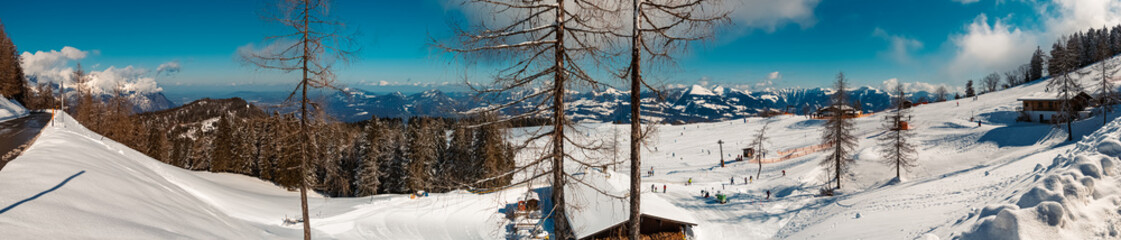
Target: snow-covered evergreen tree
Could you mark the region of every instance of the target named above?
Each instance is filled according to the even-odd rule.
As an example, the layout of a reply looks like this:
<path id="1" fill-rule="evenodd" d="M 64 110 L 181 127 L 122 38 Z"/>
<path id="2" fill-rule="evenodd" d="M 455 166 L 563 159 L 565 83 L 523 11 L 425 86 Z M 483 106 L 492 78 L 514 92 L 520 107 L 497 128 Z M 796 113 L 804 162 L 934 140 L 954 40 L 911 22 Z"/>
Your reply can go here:
<path id="1" fill-rule="evenodd" d="M 381 183 L 379 179 L 382 175 L 380 167 L 380 163 L 383 153 L 383 145 L 386 144 L 385 139 L 384 127 L 377 116 L 372 116 L 371 119 L 363 130 L 364 134 L 357 145 L 361 147 L 361 151 L 358 168 L 358 172 L 355 179 L 356 183 L 356 187 L 355 192 L 356 196 L 367 196 L 377 194 Z"/>

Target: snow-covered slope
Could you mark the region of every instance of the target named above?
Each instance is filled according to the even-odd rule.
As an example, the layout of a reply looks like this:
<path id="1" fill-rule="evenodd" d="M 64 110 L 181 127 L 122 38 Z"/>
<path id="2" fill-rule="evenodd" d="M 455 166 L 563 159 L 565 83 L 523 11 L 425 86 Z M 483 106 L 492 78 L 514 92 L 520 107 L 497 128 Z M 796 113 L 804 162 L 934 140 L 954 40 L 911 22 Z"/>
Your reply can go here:
<path id="1" fill-rule="evenodd" d="M 21 105 L 17 102 L 8 99 L 3 96 L 0 96 L 0 121 L 4 121 L 28 115 L 28 111 Z"/>
<path id="2" fill-rule="evenodd" d="M 298 194 L 247 176 L 188 171 L 164 164 L 129 148 L 88 131 L 67 115 L 60 115 L 57 123 L 46 128 L 30 148 L 0 171 L 0 235 L 7 239 L 33 239 L 46 237 L 58 239 L 178 239 L 273 239 L 302 237 L 301 225 L 285 225 L 282 220 L 299 216 Z M 505 234 L 503 217 L 498 209 L 515 200 L 518 194 L 503 192 L 481 195 L 464 192 L 453 192 L 413 200 L 403 195 L 380 195 L 372 197 L 331 199 L 314 194 L 309 199 L 315 238 L 350 239 L 499 239 Z M 508 192 L 524 193 L 525 189 L 512 189 Z"/>
<path id="3" fill-rule="evenodd" d="M 844 187 L 835 198 L 815 196 L 824 181 L 821 152 L 763 165 L 760 177 L 755 178 L 759 165 L 733 161 L 719 168 L 721 151 L 727 161 L 735 157 L 759 128 L 769 122 L 768 157 L 775 157 L 776 151 L 819 145 L 822 121 L 796 115 L 683 125 L 657 125 L 648 149 L 643 150 L 643 170 L 654 168 L 655 174 L 642 177 L 644 185 L 667 185 L 667 192 L 651 194 L 684 211 L 699 225 L 694 229 L 697 239 L 898 239 L 971 237 L 988 238 L 993 231 L 1004 237 L 1039 239 L 1076 238 L 1117 238 L 1115 227 L 1121 218 L 1121 187 L 1117 179 L 1120 120 L 1095 116 L 1074 123 L 1075 142 L 1065 141 L 1066 133 L 1051 125 L 1017 121 L 1018 97 L 1044 91 L 1046 83 L 1042 81 L 976 97 L 913 107 L 914 118 L 909 122 L 919 147 L 918 166 L 904 173 L 901 182 L 891 182 L 895 172 L 881 162 L 875 138 L 883 133 L 880 114 L 855 119 L 855 133 L 859 140 L 852 175 L 845 176 Z M 58 238 L 188 238 L 220 239 L 299 238 L 299 225 L 284 225 L 282 219 L 298 215 L 297 194 L 258 180 L 239 175 L 191 172 L 163 164 L 85 130 L 64 114 L 56 124 L 47 127 L 32 147 L 0 172 L 0 235 L 19 239 L 47 236 Z M 337 198 L 311 197 L 312 222 L 316 238 L 425 239 L 500 239 L 507 236 L 503 211 L 528 187 L 520 186 L 503 191 L 479 195 L 461 191 L 414 199 L 401 195 L 381 195 L 363 198 Z M 609 143 L 615 132 L 628 132 L 627 125 L 585 123 L 572 128 L 582 133 L 568 136 L 574 140 Z M 698 98 L 751 94 L 724 89 L 698 91 L 687 94 Z M 582 152 L 574 156 L 585 162 L 607 162 L 613 154 Z M 702 190 L 726 193 L 730 200 L 726 205 L 700 196 Z M 609 167 L 613 179 L 626 179 L 627 165 Z M 533 145 L 517 157 L 524 162 L 536 157 Z M 574 175 L 589 171 L 572 162 L 565 171 Z M 515 129 L 513 139 L 524 139 L 533 128 Z M 621 92 L 602 92 L 598 96 L 617 98 Z M 619 145 L 627 146 L 625 134 L 619 134 Z M 628 150 L 621 146 L 617 151 L 624 159 Z"/>
<path id="4" fill-rule="evenodd" d="M 962 235 L 966 239 L 1121 239 L 1121 173 L 1119 157 L 1121 157 L 1121 121 L 1114 121 L 1086 137 L 1065 153 L 1059 154 L 1050 165 L 1039 164 L 1033 169 L 1035 185 L 1010 202 L 992 204 L 976 212 L 979 219 L 974 227 Z"/>

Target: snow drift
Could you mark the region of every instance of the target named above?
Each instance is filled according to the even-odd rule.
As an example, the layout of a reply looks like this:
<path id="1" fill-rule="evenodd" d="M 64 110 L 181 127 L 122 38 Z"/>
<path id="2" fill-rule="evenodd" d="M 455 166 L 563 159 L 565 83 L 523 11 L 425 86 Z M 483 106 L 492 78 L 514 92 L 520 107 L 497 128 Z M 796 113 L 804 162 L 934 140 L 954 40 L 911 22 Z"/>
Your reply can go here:
<path id="1" fill-rule="evenodd" d="M 0 121 L 3 121 L 21 117 L 26 116 L 28 113 L 27 109 L 26 109 L 16 101 L 7 99 L 3 96 L 0 96 Z"/>
<path id="2" fill-rule="evenodd" d="M 1013 201 L 1016 204 L 998 204 L 987 206 L 979 212 L 977 225 L 962 234 L 962 239 L 1086 239 L 1121 238 L 1121 173 L 1117 168 L 1121 154 L 1121 120 L 1115 120 L 1109 124 L 1087 136 L 1068 152 L 1054 158 L 1053 164 L 1036 176 L 1036 185 Z"/>

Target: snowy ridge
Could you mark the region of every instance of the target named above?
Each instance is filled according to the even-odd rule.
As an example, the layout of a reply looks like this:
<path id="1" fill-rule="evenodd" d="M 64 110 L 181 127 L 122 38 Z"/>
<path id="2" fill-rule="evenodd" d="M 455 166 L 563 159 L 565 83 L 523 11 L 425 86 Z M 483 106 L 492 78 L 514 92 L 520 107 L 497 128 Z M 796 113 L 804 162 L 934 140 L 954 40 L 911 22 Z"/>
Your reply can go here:
<path id="1" fill-rule="evenodd" d="M 686 87 L 666 89 L 664 101 L 659 102 L 652 92 L 642 92 L 644 120 L 652 122 L 677 123 L 722 121 L 750 117 L 766 109 L 786 110 L 795 113 L 801 113 L 807 108 L 812 110 L 828 104 L 829 96 L 834 90 L 826 88 L 803 88 L 769 89 L 750 91 L 721 86 L 709 86 L 694 85 Z M 408 95 L 398 92 L 380 95 L 350 88 L 347 93 L 335 92 L 329 99 L 328 112 L 341 120 L 350 122 L 370 119 L 370 115 L 385 117 L 437 116 L 452 117 L 461 112 L 492 106 L 496 103 L 515 100 L 539 91 L 535 89 L 526 89 L 510 92 L 484 99 L 479 99 L 469 92 L 457 92 L 445 93 L 438 90 L 432 90 Z M 629 100 L 630 92 L 611 88 L 583 92 L 568 91 L 566 112 L 575 122 L 629 122 L 630 105 Z M 859 102 L 865 112 L 882 111 L 890 106 L 890 93 L 871 87 L 866 86 L 849 89 L 853 103 Z M 252 101 L 273 104 L 279 103 L 284 97 L 272 97 L 268 99 L 255 99 L 246 97 Z M 527 109 L 540 102 L 540 98 L 520 102 L 517 107 Z M 913 99 L 934 99 L 933 95 L 926 92 L 911 93 Z M 510 114 L 518 114 L 516 109 L 506 112 Z"/>

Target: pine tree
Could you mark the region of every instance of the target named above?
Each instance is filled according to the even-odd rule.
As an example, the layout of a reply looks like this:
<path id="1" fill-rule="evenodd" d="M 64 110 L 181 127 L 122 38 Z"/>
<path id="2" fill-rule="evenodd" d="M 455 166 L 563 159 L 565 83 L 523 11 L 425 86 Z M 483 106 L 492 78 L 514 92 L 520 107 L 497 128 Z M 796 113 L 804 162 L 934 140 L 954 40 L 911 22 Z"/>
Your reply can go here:
<path id="1" fill-rule="evenodd" d="M 482 173 L 481 179 L 491 179 L 482 183 L 481 187 L 487 188 L 510 185 L 513 175 L 507 173 L 514 168 L 513 151 L 505 140 L 505 125 L 491 124 L 478 128 L 475 134 L 475 146 L 473 152 L 481 161 Z M 495 120 L 494 116 L 488 115 L 483 117 L 484 120 L 489 122 Z"/>
<path id="2" fill-rule="evenodd" d="M 234 172 L 234 167 L 235 149 L 233 129 L 231 125 L 231 121 L 227 114 L 222 114 L 217 123 L 216 133 L 213 146 L 213 155 L 211 171 L 216 172 Z"/>
<path id="3" fill-rule="evenodd" d="M 388 193 L 409 193 L 407 184 L 411 176 L 408 171 L 408 167 L 410 160 L 405 156 L 406 152 L 406 139 L 403 133 L 403 127 L 400 119 L 393 119 L 387 122 L 386 137 L 390 143 L 385 145 L 383 164 L 380 168 L 385 171 L 381 179 L 382 187 L 382 191 Z"/>
<path id="4" fill-rule="evenodd" d="M 1028 75 L 1028 80 L 1032 81 L 1040 79 L 1043 77 L 1043 71 L 1044 57 L 1045 57 L 1044 53 L 1038 45 L 1037 50 L 1034 52 L 1029 64 L 1030 64 L 1030 69 Z"/>
<path id="5" fill-rule="evenodd" d="M 409 119 L 407 132 L 408 146 L 407 157 L 410 161 L 408 166 L 409 180 L 406 187 L 411 191 L 430 190 L 432 182 L 432 167 L 435 162 L 435 146 L 432 145 L 432 137 L 429 131 L 431 123 L 428 118 L 413 117 Z"/>
<path id="6" fill-rule="evenodd" d="M 971 79 L 969 80 L 968 80 L 966 85 L 965 96 L 963 97 L 973 97 L 976 95 L 974 89 L 973 84 L 973 80 Z"/>
<path id="7" fill-rule="evenodd" d="M 1051 56 L 1048 60 L 1047 68 L 1049 76 L 1054 77 L 1061 73 L 1063 66 L 1068 64 L 1062 63 L 1065 61 L 1067 54 L 1067 50 L 1065 49 L 1066 37 L 1060 37 L 1053 45 L 1049 55 Z"/>
<path id="8" fill-rule="evenodd" d="M 822 138 L 825 144 L 832 144 L 830 151 L 820 164 L 826 166 L 833 174 L 833 179 L 836 183 L 836 189 L 841 189 L 842 174 L 848 173 L 850 167 L 853 163 L 853 151 L 857 143 L 857 138 L 851 134 L 854 129 L 853 120 L 847 117 L 842 110 L 849 108 L 848 101 L 848 93 L 845 91 L 846 87 L 846 80 L 843 73 L 838 73 L 836 81 L 834 85 L 834 92 L 831 98 L 831 107 L 837 111 L 826 122 Z"/>
<path id="9" fill-rule="evenodd" d="M 289 189 L 295 189 L 301 187 L 303 177 L 301 168 L 302 164 L 302 145 L 307 142 L 306 135 L 300 134 L 296 118 L 291 115 L 284 115 L 278 122 L 278 128 L 276 131 L 279 136 L 277 147 L 276 165 L 274 173 L 274 182 Z"/>
<path id="10" fill-rule="evenodd" d="M 165 129 L 157 127 L 151 126 L 150 125 L 148 135 L 148 142 L 144 151 L 148 156 L 164 162 L 169 162 L 168 155 L 169 150 L 169 145 Z"/>
<path id="11" fill-rule="evenodd" d="M 895 180 L 902 181 L 901 174 L 902 170 L 909 169 L 916 166 L 916 150 L 914 144 L 910 141 L 914 133 L 902 128 L 902 122 L 910 118 L 909 109 L 905 108 L 903 103 L 906 101 L 906 94 L 901 86 L 896 86 L 894 91 L 893 102 L 895 106 L 895 111 L 885 118 L 885 122 L 883 126 L 885 133 L 879 137 L 880 143 L 880 153 L 884 164 L 891 166 L 896 172 Z"/>
<path id="12" fill-rule="evenodd" d="M 2 23 L 0 23 L 0 95 L 18 102 L 26 106 L 28 102 L 27 92 L 29 87 L 24 79 L 24 74 L 20 65 L 19 55 L 15 45 L 7 35 Z"/>
<path id="13" fill-rule="evenodd" d="M 472 149 L 472 144 L 474 140 L 474 130 L 467 128 L 466 124 L 459 123 L 452 132 L 451 141 L 441 167 L 445 180 L 457 185 L 465 185 L 480 180 L 483 175 L 477 165 L 473 165 L 476 161 L 477 155 L 473 154 Z"/>
<path id="14" fill-rule="evenodd" d="M 370 120 L 363 130 L 364 134 L 359 143 L 363 152 L 361 156 L 358 173 L 356 177 L 356 196 L 367 196 L 377 194 L 381 183 L 379 179 L 382 175 L 380 167 L 380 163 L 383 153 L 383 147 L 386 143 L 385 138 L 384 127 L 377 116 L 372 116 Z"/>

